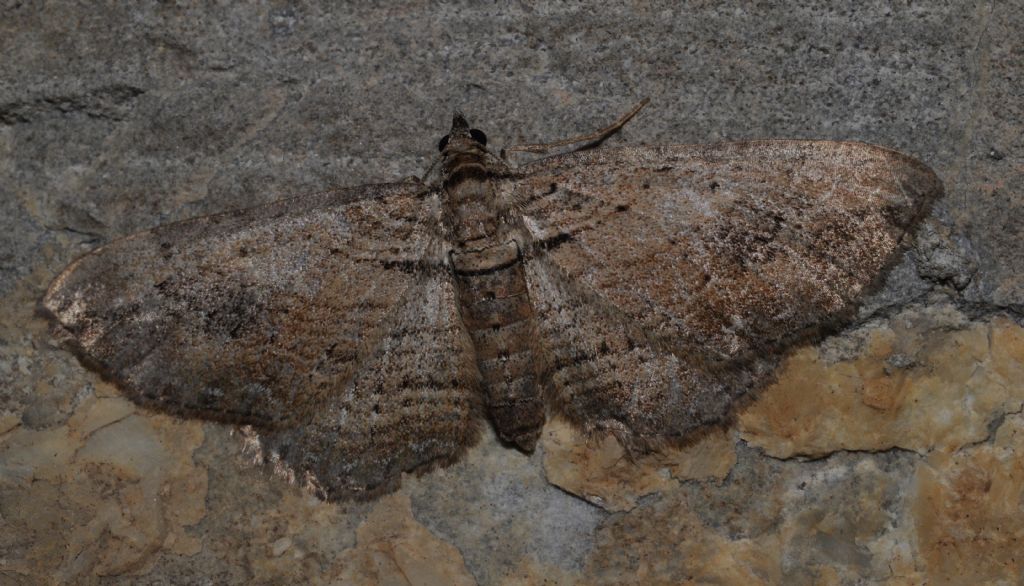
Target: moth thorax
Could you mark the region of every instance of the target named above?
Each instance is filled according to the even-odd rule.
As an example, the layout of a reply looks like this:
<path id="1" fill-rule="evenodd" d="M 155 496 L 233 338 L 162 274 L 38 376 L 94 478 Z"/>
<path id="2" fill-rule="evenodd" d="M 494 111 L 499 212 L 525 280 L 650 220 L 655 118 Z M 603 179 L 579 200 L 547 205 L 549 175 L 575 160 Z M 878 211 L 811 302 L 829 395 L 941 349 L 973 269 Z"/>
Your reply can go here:
<path id="1" fill-rule="evenodd" d="M 449 215 L 452 221 L 452 230 L 456 240 L 462 242 L 493 236 L 498 230 L 498 214 L 495 208 L 492 194 L 488 183 L 476 181 L 463 181 L 447 187 L 448 197 Z"/>

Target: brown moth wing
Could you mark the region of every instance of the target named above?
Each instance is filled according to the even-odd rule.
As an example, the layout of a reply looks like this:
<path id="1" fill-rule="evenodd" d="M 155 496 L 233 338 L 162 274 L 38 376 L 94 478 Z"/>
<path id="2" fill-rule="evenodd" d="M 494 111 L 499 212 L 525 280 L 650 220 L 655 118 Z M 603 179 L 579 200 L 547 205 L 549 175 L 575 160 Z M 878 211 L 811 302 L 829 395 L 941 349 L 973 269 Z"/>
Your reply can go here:
<path id="1" fill-rule="evenodd" d="M 372 352 L 365 354 L 354 375 L 316 408 L 304 423 L 271 431 L 262 438 L 264 447 L 282 459 L 292 470 L 303 471 L 325 499 L 370 498 L 398 488 L 402 471 L 423 472 L 435 466 L 450 464 L 479 438 L 483 417 L 478 373 L 471 339 L 459 315 L 455 290 L 450 273 L 441 267 L 424 274 L 418 284 L 411 288 L 382 326 L 385 333 Z"/>
<path id="2" fill-rule="evenodd" d="M 585 293 L 571 294 L 573 312 L 595 312 L 594 302 L 618 316 L 618 327 L 641 333 L 650 346 L 678 357 L 681 371 L 660 373 L 663 378 L 680 381 L 678 394 L 666 394 L 649 385 L 636 384 L 633 370 L 622 365 L 603 369 L 610 382 L 598 393 L 583 383 L 554 385 L 555 401 L 571 420 L 586 424 L 611 418 L 638 436 L 675 435 L 722 415 L 732 398 L 767 381 L 771 360 L 793 342 L 849 317 L 858 298 L 883 272 L 928 203 L 942 193 L 942 184 L 929 168 L 906 155 L 867 144 L 818 141 L 759 141 L 710 145 L 685 145 L 594 150 L 549 158 L 524 166 L 505 188 L 535 245 L 532 254 L 557 268 L 559 277 Z M 552 318 L 566 315 L 540 312 L 551 356 L 566 352 L 589 356 L 602 336 L 589 339 L 553 334 Z M 531 296 L 539 306 L 561 304 L 532 270 Z M 730 391 L 719 395 L 691 385 L 713 384 L 724 379 Z M 658 420 L 639 424 L 646 411 Z M 554 359 L 552 376 L 557 380 L 560 362 Z M 725 396 L 724 402 L 693 398 Z M 669 401 L 682 401 L 683 411 Z"/>
<path id="3" fill-rule="evenodd" d="M 706 369 L 700 363 L 682 359 L 649 338 L 635 322 L 582 283 L 571 279 L 545 255 L 537 255 L 527 263 L 526 276 L 541 335 L 538 355 L 543 357 L 552 401 L 558 411 L 588 430 L 611 431 L 627 447 L 643 449 L 655 439 L 680 436 L 724 412 L 737 394 L 750 385 L 750 371 L 743 369 Z"/>
<path id="4" fill-rule="evenodd" d="M 80 258 L 55 280 L 43 300 L 43 307 L 59 323 L 66 341 L 86 363 L 117 383 L 131 399 L 145 406 L 178 415 L 249 424 L 274 436 L 312 424 L 325 426 L 323 408 L 347 410 L 363 435 L 344 443 L 352 462 L 364 457 L 382 436 L 393 446 L 417 442 L 416 454 L 391 461 L 404 470 L 450 458 L 474 437 L 474 374 L 452 364 L 472 359 L 472 350 L 458 344 L 447 317 L 438 312 L 395 331 L 397 315 L 407 319 L 424 286 L 438 288 L 441 248 L 434 235 L 440 214 L 435 193 L 413 183 L 361 187 L 284 200 L 263 206 L 169 224 L 113 242 Z M 382 344 L 393 344 L 397 335 L 423 336 L 430 329 L 446 352 L 456 352 L 454 359 L 421 364 L 421 376 L 390 394 L 371 382 L 352 384 L 364 363 L 373 360 Z M 309 464 L 328 454 L 300 455 L 301 448 L 327 450 L 326 443 L 295 442 L 285 462 Z M 429 416 L 412 423 L 401 423 L 393 414 L 413 405 Z M 317 478 L 328 491 L 339 479 Z M 344 479 L 345 490 L 352 490 L 361 479 Z M 361 412 L 374 412 L 380 416 L 361 421 Z M 387 469 L 379 472 L 396 478 L 400 470 Z M 364 485 L 380 485 L 377 478 L 366 478 Z M 458 431 L 452 435 L 452 419 L 458 419 Z"/>

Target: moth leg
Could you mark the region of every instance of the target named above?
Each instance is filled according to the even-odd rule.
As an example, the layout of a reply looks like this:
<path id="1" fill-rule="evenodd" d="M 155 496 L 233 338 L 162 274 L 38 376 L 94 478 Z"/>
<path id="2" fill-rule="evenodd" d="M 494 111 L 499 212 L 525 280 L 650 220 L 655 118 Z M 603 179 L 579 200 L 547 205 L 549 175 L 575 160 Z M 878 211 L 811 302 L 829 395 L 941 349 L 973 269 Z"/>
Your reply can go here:
<path id="1" fill-rule="evenodd" d="M 515 145 L 502 149 L 500 155 L 503 160 L 507 160 L 509 154 L 515 152 L 524 152 L 540 154 L 546 153 L 555 148 L 582 143 L 587 143 L 581 148 L 598 145 L 620 129 L 642 109 L 650 102 L 649 98 L 644 98 L 628 112 L 608 126 L 588 134 L 573 137 L 553 142 Z"/>

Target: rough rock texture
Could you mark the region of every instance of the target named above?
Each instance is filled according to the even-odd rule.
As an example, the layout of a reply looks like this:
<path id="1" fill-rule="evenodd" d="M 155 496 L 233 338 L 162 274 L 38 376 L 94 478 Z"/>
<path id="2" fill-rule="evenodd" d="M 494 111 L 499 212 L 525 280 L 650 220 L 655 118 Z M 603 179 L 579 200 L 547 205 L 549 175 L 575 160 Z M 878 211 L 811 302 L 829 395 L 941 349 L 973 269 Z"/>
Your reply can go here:
<path id="1" fill-rule="evenodd" d="M 15 584 L 377 583 L 586 584 L 596 583 L 1014 584 L 1021 574 L 1024 408 L 1024 109 L 1024 7 L 1020 2 L 828 3 L 800 1 L 773 8 L 745 3 L 554 5 L 427 5 L 343 9 L 304 3 L 115 6 L 9 3 L 0 8 L 0 320 L 0 582 Z M 559 138 L 602 126 L 646 94 L 653 104 L 614 141 L 649 144 L 771 137 L 857 139 L 901 149 L 929 163 L 946 182 L 946 192 L 903 262 L 862 309 L 858 323 L 816 345 L 795 350 L 779 371 L 779 381 L 749 402 L 733 422 L 686 447 L 630 461 L 613 442 L 581 438 L 557 421 L 549 424 L 533 457 L 500 447 L 490 434 L 457 465 L 407 482 L 397 495 L 371 503 L 327 505 L 252 462 L 243 436 L 224 426 L 176 420 L 139 410 L 54 345 L 34 306 L 51 278 L 74 257 L 110 239 L 165 222 L 334 186 L 391 180 L 425 171 L 456 106 L 496 145 Z"/>
<path id="2" fill-rule="evenodd" d="M 1002 315 L 987 321 L 971 321 L 950 305 L 942 303 L 927 307 L 913 306 L 880 322 L 872 322 L 849 333 L 849 338 L 862 340 L 855 356 L 838 360 L 830 359 L 827 348 L 804 348 L 794 353 L 780 375 L 779 382 L 739 416 L 741 438 L 772 456 L 782 458 L 797 456 L 823 457 L 837 450 L 877 451 L 897 447 L 920 453 L 956 451 L 962 447 L 987 440 L 999 418 L 1009 413 L 1020 413 L 1024 403 L 1024 333 L 1017 324 Z"/>

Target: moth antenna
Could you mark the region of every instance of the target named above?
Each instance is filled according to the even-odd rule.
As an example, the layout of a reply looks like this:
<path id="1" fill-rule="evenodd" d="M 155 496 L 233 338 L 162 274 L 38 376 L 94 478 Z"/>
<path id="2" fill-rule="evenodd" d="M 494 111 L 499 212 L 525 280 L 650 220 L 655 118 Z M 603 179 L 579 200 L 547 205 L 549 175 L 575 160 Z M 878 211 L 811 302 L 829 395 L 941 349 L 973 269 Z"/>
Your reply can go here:
<path id="1" fill-rule="evenodd" d="M 505 160 L 510 152 L 526 152 L 540 154 L 548 152 L 554 148 L 582 143 L 593 143 L 585 145 L 581 149 L 590 146 L 596 146 L 618 131 L 649 103 L 650 99 L 645 97 L 628 112 L 608 126 L 594 132 L 553 142 L 518 145 L 514 145 L 501 150 L 501 158 Z"/>

